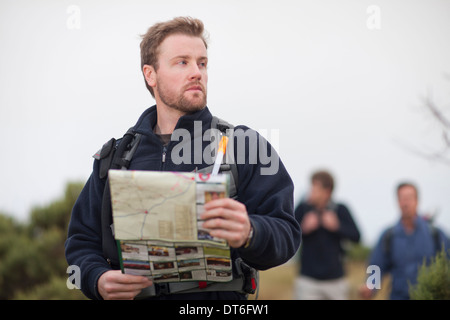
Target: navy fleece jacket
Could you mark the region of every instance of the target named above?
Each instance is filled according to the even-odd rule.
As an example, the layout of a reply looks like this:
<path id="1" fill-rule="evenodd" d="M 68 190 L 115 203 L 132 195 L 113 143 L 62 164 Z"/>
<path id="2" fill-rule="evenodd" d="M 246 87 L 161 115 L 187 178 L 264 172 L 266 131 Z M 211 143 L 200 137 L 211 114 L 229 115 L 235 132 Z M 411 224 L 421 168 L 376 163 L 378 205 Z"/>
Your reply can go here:
<path id="1" fill-rule="evenodd" d="M 235 131 L 234 155 L 239 158 L 245 150 L 245 163 L 238 162 L 237 166 L 239 177 L 237 195 L 237 199 L 246 206 L 255 233 L 249 246 L 230 250 L 233 259 L 240 257 L 248 264 L 256 269 L 263 270 L 280 265 L 288 260 L 296 253 L 301 241 L 301 233 L 299 225 L 294 216 L 293 193 L 293 183 L 281 160 L 276 156 L 277 166 L 272 166 L 278 169 L 275 174 L 261 174 L 261 170 L 274 165 L 265 161 L 253 161 L 251 150 L 255 146 L 250 143 L 248 137 L 249 130 L 257 136 L 259 142 L 266 142 L 270 150 L 270 144 L 254 131 L 244 126 L 236 126 Z M 102 250 L 101 206 L 105 183 L 99 177 L 99 161 L 95 159 L 92 173 L 73 208 L 67 239 L 65 245 L 66 258 L 69 265 L 77 265 L 81 272 L 81 289 L 86 296 L 92 299 L 101 299 L 97 289 L 97 281 L 103 273 L 113 268 L 104 257 Z M 203 161 L 199 162 L 198 154 L 192 153 L 192 162 L 175 165 L 171 152 L 179 141 L 171 141 L 165 150 L 159 138 L 153 133 L 153 128 L 156 123 L 156 106 L 152 106 L 143 113 L 134 127 L 135 131 L 142 134 L 142 138 L 130 164 L 129 170 L 183 171 L 188 172 L 201 169 L 209 165 Z M 202 133 L 211 128 L 212 116 L 207 107 L 202 110 L 180 118 L 175 129 L 183 128 L 189 131 L 194 140 L 194 122 L 201 121 Z M 207 292 L 176 295 L 178 299 L 221 299 L 239 298 L 224 292 Z M 244 151 L 237 142 L 240 139 L 246 142 Z M 211 142 L 203 140 L 203 149 Z"/>

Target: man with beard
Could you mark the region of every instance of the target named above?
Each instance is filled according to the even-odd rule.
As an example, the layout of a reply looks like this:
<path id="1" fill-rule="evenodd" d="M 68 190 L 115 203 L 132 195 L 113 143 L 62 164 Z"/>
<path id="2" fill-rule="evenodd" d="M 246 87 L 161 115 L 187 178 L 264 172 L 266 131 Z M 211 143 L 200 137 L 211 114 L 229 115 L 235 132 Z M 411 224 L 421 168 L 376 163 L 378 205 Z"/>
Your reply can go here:
<path id="1" fill-rule="evenodd" d="M 394 300 L 410 300 L 410 288 L 417 284 L 417 278 L 420 268 L 424 263 L 429 264 L 440 251 L 450 249 L 450 242 L 444 231 L 434 225 L 426 217 L 419 214 L 419 194 L 418 187 L 412 182 L 400 182 L 396 188 L 396 192 L 400 216 L 396 223 L 383 231 L 374 247 L 368 260 L 368 265 L 378 272 L 377 276 L 370 274 L 365 284 L 360 287 L 359 292 L 362 298 L 371 299 L 381 286 L 381 281 L 386 274 L 391 274 L 391 287 L 389 299 Z M 450 258 L 450 250 L 446 255 Z"/>
<path id="2" fill-rule="evenodd" d="M 157 102 L 143 113 L 133 128 L 133 132 L 141 135 L 140 141 L 129 166 L 129 170 L 147 170 L 192 172 L 207 168 L 208 164 L 204 159 L 198 160 L 198 156 L 203 154 L 207 142 L 203 142 L 201 150 L 194 150 L 191 161 L 175 161 L 176 154 L 172 151 L 178 142 L 171 139 L 173 133 L 180 129 L 190 133 L 193 141 L 195 124 L 201 122 L 202 134 L 210 129 L 213 117 L 206 105 L 207 100 L 208 58 L 203 23 L 197 19 L 180 17 L 169 21 L 155 24 L 145 34 L 141 43 L 141 66 L 147 88 Z M 276 157 L 276 172 L 263 173 L 269 164 L 249 159 L 250 147 L 268 145 L 272 156 L 277 154 L 259 134 L 245 126 L 236 126 L 234 140 L 245 141 L 245 149 L 235 148 L 235 156 L 246 161 L 236 161 L 238 175 L 236 199 L 229 198 L 212 200 L 206 204 L 201 218 L 205 220 L 203 227 L 211 230 L 211 236 L 226 240 L 231 248 L 232 262 L 243 260 L 248 266 L 262 270 L 282 264 L 294 255 L 300 244 L 301 232 L 293 213 L 293 183 L 280 159 Z M 102 230 L 101 213 L 105 182 L 99 177 L 101 153 L 94 162 L 94 168 L 73 209 L 66 244 L 66 257 L 69 265 L 78 265 L 81 273 L 81 289 L 86 296 L 92 299 L 134 299 L 143 289 L 158 285 L 145 277 L 120 273 L 119 266 L 102 253 Z M 246 299 L 245 292 L 224 286 L 216 291 L 198 289 L 189 293 L 153 290 L 154 294 L 146 297 L 150 299 Z M 253 146 L 246 138 L 253 134 L 258 139 Z M 233 273 L 235 277 L 237 271 L 233 262 Z"/>

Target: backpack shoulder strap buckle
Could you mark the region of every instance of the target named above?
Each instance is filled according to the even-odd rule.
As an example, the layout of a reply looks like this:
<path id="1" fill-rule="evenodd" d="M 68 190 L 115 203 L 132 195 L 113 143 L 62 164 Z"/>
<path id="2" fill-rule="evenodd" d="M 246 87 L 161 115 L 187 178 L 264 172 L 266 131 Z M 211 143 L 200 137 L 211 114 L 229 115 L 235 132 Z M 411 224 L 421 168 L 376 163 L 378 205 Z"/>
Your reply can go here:
<path id="1" fill-rule="evenodd" d="M 102 179 L 106 178 L 108 170 L 111 165 L 114 154 L 114 152 L 116 145 L 116 140 L 115 138 L 111 138 L 108 142 L 106 142 L 100 150 L 96 152 L 93 156 L 96 160 L 100 160 L 100 170 L 99 174 L 101 180 Z"/>

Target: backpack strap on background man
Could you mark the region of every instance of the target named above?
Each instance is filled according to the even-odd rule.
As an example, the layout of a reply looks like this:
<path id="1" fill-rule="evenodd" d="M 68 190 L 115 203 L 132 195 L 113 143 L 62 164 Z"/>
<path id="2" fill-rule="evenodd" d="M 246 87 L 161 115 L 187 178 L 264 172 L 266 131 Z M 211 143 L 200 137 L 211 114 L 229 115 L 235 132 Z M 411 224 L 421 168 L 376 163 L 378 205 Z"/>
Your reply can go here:
<path id="1" fill-rule="evenodd" d="M 387 229 L 382 239 L 383 252 L 388 261 L 387 264 L 387 268 L 390 269 L 392 268 L 392 245 L 394 233 L 394 226 L 392 226 Z"/>

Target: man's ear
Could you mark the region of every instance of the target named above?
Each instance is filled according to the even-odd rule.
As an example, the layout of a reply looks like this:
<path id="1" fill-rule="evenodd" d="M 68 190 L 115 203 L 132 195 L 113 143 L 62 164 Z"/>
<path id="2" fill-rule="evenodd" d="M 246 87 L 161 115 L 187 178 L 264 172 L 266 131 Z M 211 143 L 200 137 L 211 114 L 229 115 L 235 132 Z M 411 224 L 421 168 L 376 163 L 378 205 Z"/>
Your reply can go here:
<path id="1" fill-rule="evenodd" d="M 143 74 L 147 83 L 150 87 L 155 87 L 156 85 L 156 72 L 153 66 L 149 65 L 144 65 L 143 68 Z"/>

